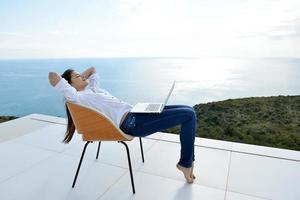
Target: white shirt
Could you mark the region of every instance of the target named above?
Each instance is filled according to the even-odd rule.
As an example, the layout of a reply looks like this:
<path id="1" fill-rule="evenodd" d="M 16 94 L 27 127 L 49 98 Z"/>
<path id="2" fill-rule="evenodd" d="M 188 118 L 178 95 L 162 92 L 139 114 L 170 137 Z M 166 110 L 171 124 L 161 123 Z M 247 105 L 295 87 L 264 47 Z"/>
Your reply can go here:
<path id="1" fill-rule="evenodd" d="M 65 100 L 73 102 L 78 103 L 94 108 L 104 114 L 112 120 L 119 128 L 121 119 L 125 112 L 130 111 L 133 106 L 125 102 L 120 100 L 112 95 L 106 90 L 100 88 L 99 81 L 99 76 L 95 73 L 89 77 L 88 82 L 88 86 L 82 91 L 78 91 L 73 87 L 63 78 L 56 84 L 55 89 L 59 91 L 65 98 Z"/>

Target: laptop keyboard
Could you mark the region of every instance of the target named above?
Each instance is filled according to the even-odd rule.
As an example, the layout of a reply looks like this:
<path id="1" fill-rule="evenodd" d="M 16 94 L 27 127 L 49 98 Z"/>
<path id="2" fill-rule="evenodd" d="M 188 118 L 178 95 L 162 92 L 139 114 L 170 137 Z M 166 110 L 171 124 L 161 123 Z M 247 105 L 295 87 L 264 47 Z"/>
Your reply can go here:
<path id="1" fill-rule="evenodd" d="M 149 104 L 146 109 L 146 111 L 158 111 L 159 108 L 161 104 Z"/>

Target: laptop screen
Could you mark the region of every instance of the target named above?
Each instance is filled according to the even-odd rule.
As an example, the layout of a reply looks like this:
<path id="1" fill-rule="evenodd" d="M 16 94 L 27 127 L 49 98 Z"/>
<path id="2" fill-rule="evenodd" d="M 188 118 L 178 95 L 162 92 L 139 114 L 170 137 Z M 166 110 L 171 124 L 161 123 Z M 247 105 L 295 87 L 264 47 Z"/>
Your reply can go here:
<path id="1" fill-rule="evenodd" d="M 171 94 L 174 88 L 175 84 L 176 81 L 174 80 L 171 88 L 164 103 L 164 105 L 166 105 Z"/>

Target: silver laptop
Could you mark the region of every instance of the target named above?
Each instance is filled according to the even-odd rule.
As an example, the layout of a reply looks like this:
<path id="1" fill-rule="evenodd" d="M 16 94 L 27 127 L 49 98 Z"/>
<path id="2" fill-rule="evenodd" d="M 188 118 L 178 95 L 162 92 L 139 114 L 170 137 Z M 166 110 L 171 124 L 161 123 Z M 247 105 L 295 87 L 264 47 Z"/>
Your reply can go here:
<path id="1" fill-rule="evenodd" d="M 138 103 L 132 108 L 130 112 L 135 113 L 161 113 L 163 110 L 173 90 L 175 85 L 175 81 L 174 81 L 170 90 L 166 98 L 164 103 Z"/>

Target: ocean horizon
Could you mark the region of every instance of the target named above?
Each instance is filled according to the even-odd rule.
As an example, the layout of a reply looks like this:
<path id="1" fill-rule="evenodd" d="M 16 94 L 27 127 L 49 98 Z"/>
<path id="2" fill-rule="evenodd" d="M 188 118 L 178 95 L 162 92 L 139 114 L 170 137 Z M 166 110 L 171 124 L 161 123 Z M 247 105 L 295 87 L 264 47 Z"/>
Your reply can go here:
<path id="1" fill-rule="evenodd" d="M 65 117 L 65 112 L 62 96 L 48 83 L 48 72 L 53 71 L 62 74 L 67 68 L 72 68 L 79 72 L 91 66 L 95 66 L 100 78 L 100 86 L 105 89 L 118 98 L 133 105 L 138 102 L 163 101 L 173 81 L 176 80 L 176 85 L 168 104 L 186 104 L 192 106 L 199 103 L 205 103 L 238 98 L 268 96 L 289 95 L 300 95 L 300 68 L 298 67 L 300 63 L 300 59 L 296 58 L 209 58 L 82 58 L 42 59 L 14 59 L 0 60 L 0 90 L 1 94 L 0 103 L 0 115 L 11 115 L 20 117 L 33 113 L 38 113 Z"/>

